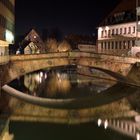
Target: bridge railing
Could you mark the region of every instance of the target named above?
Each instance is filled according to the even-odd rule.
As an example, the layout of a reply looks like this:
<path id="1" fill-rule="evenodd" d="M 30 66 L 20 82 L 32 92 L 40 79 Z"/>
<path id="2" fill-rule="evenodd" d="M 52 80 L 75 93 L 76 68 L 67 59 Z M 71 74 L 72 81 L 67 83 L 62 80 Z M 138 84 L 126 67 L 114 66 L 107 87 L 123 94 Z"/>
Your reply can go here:
<path id="1" fill-rule="evenodd" d="M 99 59 L 116 62 L 132 63 L 140 62 L 140 59 L 139 58 L 129 57 L 118 56 L 105 54 L 101 53 L 84 52 L 80 51 L 71 51 L 69 52 L 57 52 L 53 53 L 41 54 L 32 54 L 20 55 L 16 55 L 10 56 L 10 60 L 13 61 L 21 61 L 28 60 L 41 59 L 45 59 L 49 58 L 47 59 L 56 58 L 71 58 L 69 59 L 78 58 L 94 58 Z"/>

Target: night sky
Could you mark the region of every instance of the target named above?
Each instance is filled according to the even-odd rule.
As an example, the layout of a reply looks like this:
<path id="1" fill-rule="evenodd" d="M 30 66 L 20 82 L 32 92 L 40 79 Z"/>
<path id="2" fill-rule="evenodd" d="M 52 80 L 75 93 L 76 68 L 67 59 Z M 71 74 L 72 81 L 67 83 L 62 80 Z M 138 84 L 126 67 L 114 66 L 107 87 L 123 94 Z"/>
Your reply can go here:
<path id="1" fill-rule="evenodd" d="M 90 35 L 95 33 L 96 32 L 96 28 L 100 22 L 107 13 L 114 8 L 114 6 L 121 0 L 69 0 L 17 0 L 16 3 L 16 35 L 23 34 L 27 32 L 32 28 L 36 28 L 38 32 L 42 31 L 42 29 L 46 28 L 50 29 L 53 28 L 57 28 L 65 35 L 70 33 L 83 34 L 88 34 Z"/>

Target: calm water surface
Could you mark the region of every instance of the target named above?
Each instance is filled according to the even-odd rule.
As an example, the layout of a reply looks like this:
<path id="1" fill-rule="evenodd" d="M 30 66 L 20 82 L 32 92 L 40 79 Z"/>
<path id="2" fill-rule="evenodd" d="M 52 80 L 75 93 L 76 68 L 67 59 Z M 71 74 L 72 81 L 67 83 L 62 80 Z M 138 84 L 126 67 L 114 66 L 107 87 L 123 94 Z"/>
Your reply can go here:
<path id="1" fill-rule="evenodd" d="M 60 67 L 62 68 L 47 69 L 27 74 L 27 75 L 20 77 L 9 84 L 12 87 L 20 91 L 24 92 L 23 94 L 30 95 L 34 97 L 40 97 L 44 99 L 65 99 L 63 100 L 72 99 L 76 99 L 79 103 L 73 102 L 73 106 L 71 103 L 69 109 L 65 108 L 60 109 L 50 108 L 46 106 L 43 107 L 34 105 L 24 102 L 20 100 L 16 100 L 12 99 L 11 101 L 13 113 L 12 116 L 14 119 L 10 123 L 10 133 L 13 133 L 15 140 L 69 140 L 74 139 L 81 140 L 124 140 L 135 139 L 140 140 L 140 136 L 139 132 L 140 128 L 139 106 L 140 100 L 140 93 L 138 88 L 128 86 L 124 84 L 115 81 L 96 78 L 94 77 L 81 75 L 77 73 L 77 67 Z M 15 101 L 17 103 L 15 106 Z M 14 105 L 12 104 L 14 101 Z"/>

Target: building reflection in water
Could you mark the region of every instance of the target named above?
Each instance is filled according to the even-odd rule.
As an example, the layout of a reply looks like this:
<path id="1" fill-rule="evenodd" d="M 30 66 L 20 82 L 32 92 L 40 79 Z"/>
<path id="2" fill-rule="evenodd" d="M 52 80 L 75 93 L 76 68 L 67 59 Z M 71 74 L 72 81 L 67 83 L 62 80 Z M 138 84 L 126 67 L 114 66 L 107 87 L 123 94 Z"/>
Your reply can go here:
<path id="1" fill-rule="evenodd" d="M 94 93 L 99 93 L 104 90 L 114 85 L 117 82 L 108 81 L 91 77 L 84 76 L 73 73 L 72 72 L 72 71 L 49 71 L 40 71 L 34 73 L 28 74 L 24 76 L 24 85 L 26 88 L 26 93 L 35 96 L 45 97 L 58 98 L 66 98 L 66 96 L 72 97 L 75 96 L 86 96 L 90 95 Z"/>
<path id="2" fill-rule="evenodd" d="M 40 96 L 37 94 L 41 94 L 44 93 L 48 95 L 43 95 L 49 97 L 54 97 L 59 94 L 64 95 L 69 91 L 70 91 L 71 87 L 71 85 L 68 74 L 64 73 L 58 73 L 60 72 L 53 73 L 55 72 L 49 73 L 49 77 L 48 78 L 47 72 L 39 72 L 37 73 L 29 74 L 25 76 L 24 77 L 24 83 L 25 87 L 29 90 L 30 94 L 33 94 L 35 96 Z"/>
<path id="3" fill-rule="evenodd" d="M 104 127 L 105 131 L 107 129 L 111 129 L 116 131 L 124 135 L 126 135 L 133 138 L 137 140 L 140 140 L 140 123 L 138 123 L 131 119 L 127 119 L 129 120 L 125 119 L 126 120 L 122 119 L 117 118 L 115 119 L 116 118 L 112 119 L 100 119 L 100 117 L 97 121 L 98 128 L 99 127 Z"/>
<path id="4" fill-rule="evenodd" d="M 74 124 L 79 124 L 83 123 L 92 122 L 96 123 L 99 128 L 103 128 L 104 132 L 109 132 L 106 130 L 114 130 L 124 135 L 126 135 L 135 139 L 140 140 L 140 124 L 133 119 L 138 114 L 134 110 L 132 112 L 132 105 L 129 101 L 135 100 L 134 97 L 138 99 L 139 95 L 134 87 L 111 81 L 90 77 L 79 75 L 71 71 L 59 70 L 53 70 L 49 71 L 47 70 L 44 70 L 29 74 L 24 76 L 22 81 L 24 84 L 24 92 L 31 95 L 48 98 L 70 98 L 75 97 L 77 100 L 77 97 L 87 97 L 92 98 L 91 102 L 91 106 L 88 106 L 88 108 L 80 109 L 81 105 L 90 103 L 89 100 L 84 101 L 78 104 L 77 104 L 79 109 L 73 109 L 75 108 L 69 109 L 53 108 L 37 106 L 21 102 L 17 103 L 19 107 L 16 106 L 10 119 L 21 121 L 22 120 L 27 121 L 31 120 L 35 120 L 38 122 L 48 122 Z M 132 99 L 131 95 L 135 95 Z"/>

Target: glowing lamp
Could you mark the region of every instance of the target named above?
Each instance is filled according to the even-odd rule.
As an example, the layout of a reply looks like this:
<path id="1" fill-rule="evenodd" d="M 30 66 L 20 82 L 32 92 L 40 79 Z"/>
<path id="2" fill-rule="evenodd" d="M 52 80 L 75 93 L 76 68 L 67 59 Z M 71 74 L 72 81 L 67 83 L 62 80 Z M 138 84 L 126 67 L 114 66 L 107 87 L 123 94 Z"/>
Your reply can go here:
<path id="1" fill-rule="evenodd" d="M 8 30 L 6 30 L 5 33 L 5 38 L 8 43 L 13 43 L 14 39 L 14 36 L 12 32 Z"/>

